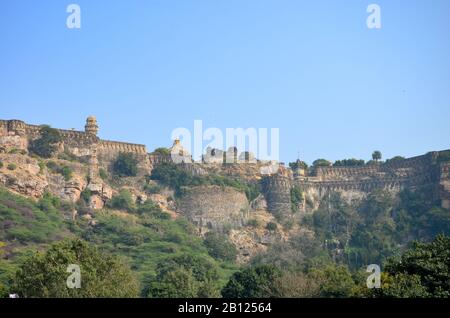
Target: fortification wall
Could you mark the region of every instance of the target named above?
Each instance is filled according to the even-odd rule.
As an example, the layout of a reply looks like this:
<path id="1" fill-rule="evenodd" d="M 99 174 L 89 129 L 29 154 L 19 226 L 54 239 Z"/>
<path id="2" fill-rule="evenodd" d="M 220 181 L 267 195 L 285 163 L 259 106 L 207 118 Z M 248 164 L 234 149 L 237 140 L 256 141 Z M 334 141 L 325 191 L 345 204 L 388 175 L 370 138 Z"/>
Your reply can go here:
<path id="1" fill-rule="evenodd" d="M 304 193 L 313 210 L 318 207 L 316 203 L 331 192 L 341 192 L 348 200 L 358 199 L 377 189 L 384 189 L 396 194 L 404 188 L 413 189 L 424 186 L 429 186 L 434 189 L 436 199 L 441 199 L 443 207 L 450 206 L 450 181 L 448 171 L 450 163 L 437 164 L 436 159 L 439 153 L 433 152 L 425 155 L 379 165 L 359 167 L 318 167 L 310 177 L 298 176 L 294 178 L 282 177 L 278 175 L 267 178 L 264 182 L 264 190 L 269 210 L 274 213 L 281 211 L 289 211 L 290 205 L 290 190 L 293 185 L 300 187 Z"/>
<path id="2" fill-rule="evenodd" d="M 211 186 L 200 186 L 187 189 L 179 203 L 178 210 L 195 224 L 201 232 L 207 229 L 221 230 L 226 226 L 230 226 L 236 228 L 243 226 L 248 217 L 249 209 L 249 204 L 245 193 L 241 192 L 229 187 Z"/>
<path id="3" fill-rule="evenodd" d="M 275 175 L 273 176 L 264 178 L 262 181 L 262 187 L 267 203 L 268 210 L 276 215 L 287 214 L 291 212 L 291 198 L 290 193 L 292 185 L 292 179 L 285 176 L 279 175 Z"/>

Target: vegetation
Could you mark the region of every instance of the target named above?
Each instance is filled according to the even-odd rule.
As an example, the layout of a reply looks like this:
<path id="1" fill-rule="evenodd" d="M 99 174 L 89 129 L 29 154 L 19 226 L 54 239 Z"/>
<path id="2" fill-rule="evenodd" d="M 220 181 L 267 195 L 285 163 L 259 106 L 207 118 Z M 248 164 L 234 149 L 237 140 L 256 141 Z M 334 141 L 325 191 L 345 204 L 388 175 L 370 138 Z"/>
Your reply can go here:
<path id="1" fill-rule="evenodd" d="M 289 166 L 292 170 L 301 169 L 308 169 L 308 167 L 307 163 L 303 161 L 298 160 L 295 162 L 291 162 L 290 161 Z"/>
<path id="2" fill-rule="evenodd" d="M 114 162 L 112 167 L 113 171 L 114 174 L 119 177 L 133 177 L 137 175 L 138 170 L 137 166 L 138 162 L 137 160 L 132 153 L 119 153 L 119 154 L 117 158 Z"/>
<path id="3" fill-rule="evenodd" d="M 380 151 L 376 150 L 377 151 L 374 151 L 372 155 L 372 159 L 376 162 L 380 161 L 382 158 L 382 153 Z"/>
<path id="4" fill-rule="evenodd" d="M 237 179 L 218 175 L 195 176 L 188 172 L 182 169 L 178 165 L 171 163 L 164 163 L 155 167 L 152 172 L 150 179 L 158 182 L 175 190 L 177 196 L 181 196 L 183 193 L 183 187 L 192 186 L 211 185 L 226 186 L 234 188 L 245 193 L 249 201 L 253 201 L 260 193 L 260 189 L 258 184 L 246 184 Z"/>
<path id="5" fill-rule="evenodd" d="M 65 181 L 69 181 L 72 177 L 73 171 L 70 167 L 66 165 L 62 165 L 62 166 L 57 163 L 53 161 L 48 161 L 46 164 L 47 168 L 52 172 L 57 174 L 61 174 L 64 177 Z"/>
<path id="6" fill-rule="evenodd" d="M 299 205 L 302 203 L 303 199 L 303 194 L 301 190 L 298 186 L 294 185 L 291 189 L 290 191 L 291 205 L 291 211 L 294 212 L 298 212 L 299 208 Z"/>
<path id="7" fill-rule="evenodd" d="M 157 273 L 155 277 L 151 279 L 147 288 L 149 297 L 158 298 L 192 298 L 197 297 L 206 298 L 219 296 L 219 291 L 218 286 L 214 283 L 219 279 L 217 266 L 207 259 L 199 256 L 193 256 L 188 254 L 184 254 L 179 256 L 169 258 L 162 262 L 158 263 L 156 271 Z"/>
<path id="8" fill-rule="evenodd" d="M 108 175 L 105 169 L 101 168 L 99 170 L 99 175 L 100 177 L 103 181 L 107 181 L 108 179 Z"/>
<path id="9" fill-rule="evenodd" d="M 16 164 L 12 163 L 10 163 L 7 165 L 7 169 L 10 170 L 15 170 L 17 168 Z"/>
<path id="10" fill-rule="evenodd" d="M 40 243 L 51 242 L 58 238 L 63 226 L 63 219 L 61 211 L 59 209 L 60 201 L 49 194 L 47 194 L 37 202 L 12 194 L 7 189 L 0 188 L 0 229 L 0 241 L 9 241 L 16 240 L 20 242 L 27 242 Z"/>
<path id="11" fill-rule="evenodd" d="M 13 289 L 21 297 L 57 298 L 78 297 L 134 297 L 138 296 L 139 289 L 137 281 L 128 267 L 115 257 L 102 253 L 87 243 L 77 239 L 70 241 L 63 241 L 52 245 L 45 254 L 37 253 L 26 259 L 17 272 L 15 277 Z M 81 288 L 67 288 L 68 275 L 67 269 L 72 263 L 80 267 Z"/>
<path id="12" fill-rule="evenodd" d="M 314 167 L 328 167 L 332 165 L 331 162 L 325 159 L 318 159 L 314 161 L 313 164 Z"/>
<path id="13" fill-rule="evenodd" d="M 205 237 L 204 243 L 208 250 L 208 253 L 214 258 L 218 260 L 226 261 L 231 262 L 235 261 L 238 253 L 236 247 L 231 243 L 229 241 L 226 235 L 220 234 L 213 232 L 208 232 Z"/>
<path id="14" fill-rule="evenodd" d="M 58 130 L 45 125 L 40 127 L 40 137 L 37 139 L 31 142 L 29 147 L 29 151 L 34 154 L 44 158 L 49 158 L 54 155 L 58 148 L 59 144 L 62 140 L 61 136 Z"/>
<path id="15" fill-rule="evenodd" d="M 120 209 L 125 210 L 131 212 L 135 210 L 135 206 L 134 201 L 132 197 L 132 194 L 127 190 L 121 190 L 118 194 L 112 197 L 111 201 L 108 202 L 109 207 L 116 209 Z"/>
<path id="16" fill-rule="evenodd" d="M 333 165 L 333 166 L 338 167 L 343 167 L 348 166 L 346 167 L 355 166 L 363 166 L 365 165 L 365 161 L 361 159 L 362 160 L 351 158 L 353 159 L 349 159 L 337 160 Z"/>
<path id="17" fill-rule="evenodd" d="M 385 265 L 384 272 L 382 279 L 382 288 L 374 291 L 373 295 L 377 297 L 402 298 L 410 297 L 433 298 L 446 298 L 450 297 L 450 237 L 442 235 L 438 235 L 431 243 L 414 242 L 411 248 L 406 251 L 401 257 L 389 259 Z"/>

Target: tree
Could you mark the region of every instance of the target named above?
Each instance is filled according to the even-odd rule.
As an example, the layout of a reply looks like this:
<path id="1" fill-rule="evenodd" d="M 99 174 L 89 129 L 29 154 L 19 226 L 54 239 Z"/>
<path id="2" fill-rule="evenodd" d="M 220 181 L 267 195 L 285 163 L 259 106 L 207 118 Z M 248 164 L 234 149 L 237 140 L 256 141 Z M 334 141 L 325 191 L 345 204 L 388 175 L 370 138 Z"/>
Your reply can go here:
<path id="1" fill-rule="evenodd" d="M 356 288 L 356 285 L 354 281 L 350 272 L 347 267 L 341 265 L 337 265 L 333 264 L 317 269 L 313 269 L 310 273 L 310 278 L 319 283 L 320 296 L 330 298 L 345 298 L 352 297 Z"/>
<path id="2" fill-rule="evenodd" d="M 314 161 L 313 164 L 314 167 L 327 167 L 331 166 L 331 162 L 325 159 L 318 159 Z"/>
<path id="3" fill-rule="evenodd" d="M 260 265 L 255 267 L 250 267 L 235 273 L 233 275 L 230 279 L 227 284 L 222 290 L 222 296 L 226 298 L 268 298 L 273 297 L 278 293 L 274 288 L 274 282 L 281 276 L 281 272 L 275 267 L 271 265 Z"/>
<path id="4" fill-rule="evenodd" d="M 338 160 L 332 165 L 337 167 L 341 166 L 364 166 L 365 162 L 364 160 L 360 160 L 352 158 L 353 159 L 348 159 Z"/>
<path id="5" fill-rule="evenodd" d="M 229 242 L 228 238 L 224 235 L 219 234 L 214 232 L 208 232 L 205 237 L 204 243 L 207 248 L 210 255 L 216 259 L 227 261 L 231 261 L 231 262 L 236 260 L 237 253 L 237 249 L 233 244 Z"/>
<path id="6" fill-rule="evenodd" d="M 138 162 L 134 155 L 131 153 L 119 153 L 119 154 L 116 160 L 114 161 L 113 166 L 113 170 L 114 174 L 120 177 L 132 177 L 137 175 L 138 170 L 137 166 Z"/>
<path id="7" fill-rule="evenodd" d="M 377 150 L 378 151 L 374 151 L 372 155 L 372 159 L 376 162 L 377 162 L 382 159 L 382 154 L 381 152 Z"/>
<path id="8" fill-rule="evenodd" d="M 121 297 L 137 297 L 139 289 L 137 281 L 128 267 L 115 257 L 99 252 L 96 247 L 92 247 L 86 242 L 75 238 L 75 240 L 67 240 L 53 244 L 47 252 L 43 254 L 38 252 L 25 260 L 16 273 L 12 290 L 21 297 L 32 298 L 85 298 L 104 297 L 108 298 Z M 79 265 L 81 276 L 81 288 L 71 289 L 67 287 L 67 281 L 70 275 L 67 271 L 68 266 L 72 264 Z"/>
<path id="9" fill-rule="evenodd" d="M 185 298 L 200 297 L 216 297 L 219 295 L 216 283 L 218 279 L 218 274 L 216 265 L 204 257 L 188 254 L 182 254 L 182 255 L 164 259 L 157 264 L 156 269 L 156 276 L 151 279 L 148 285 L 145 289 L 148 297 L 158 298 L 187 297 Z"/>
<path id="10" fill-rule="evenodd" d="M 438 235 L 431 243 L 414 242 L 411 248 L 406 251 L 400 258 L 392 258 L 388 260 L 385 266 L 385 271 L 388 275 L 388 279 L 383 282 L 382 289 L 378 291 L 378 296 L 385 297 L 421 297 L 444 298 L 450 297 L 450 237 L 442 235 Z"/>
<path id="11" fill-rule="evenodd" d="M 40 129 L 40 137 L 30 143 L 29 151 L 39 156 L 45 158 L 51 158 L 58 148 L 58 145 L 62 140 L 61 136 L 58 130 L 46 125 L 42 125 Z"/>

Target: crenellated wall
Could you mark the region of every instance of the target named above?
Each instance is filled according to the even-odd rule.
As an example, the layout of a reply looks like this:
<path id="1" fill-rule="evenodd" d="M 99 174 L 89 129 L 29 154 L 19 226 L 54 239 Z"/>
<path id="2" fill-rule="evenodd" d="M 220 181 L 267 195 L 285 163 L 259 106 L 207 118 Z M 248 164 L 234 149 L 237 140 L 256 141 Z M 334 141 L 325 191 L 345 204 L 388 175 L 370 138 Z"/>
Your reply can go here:
<path id="1" fill-rule="evenodd" d="M 450 208 L 450 181 L 448 171 L 450 163 L 439 163 L 437 159 L 440 152 L 431 152 L 425 155 L 381 164 L 358 167 L 314 167 L 308 175 L 291 177 L 275 175 L 264 180 L 264 190 L 269 210 L 274 213 L 290 213 L 290 188 L 296 184 L 303 192 L 304 196 L 311 205 L 309 209 L 313 210 L 319 207 L 316 203 L 331 192 L 340 192 L 350 199 L 363 197 L 368 193 L 377 189 L 383 189 L 396 193 L 405 188 L 413 189 L 423 186 L 431 186 L 434 190 L 436 198 L 441 200 L 443 207 Z"/>

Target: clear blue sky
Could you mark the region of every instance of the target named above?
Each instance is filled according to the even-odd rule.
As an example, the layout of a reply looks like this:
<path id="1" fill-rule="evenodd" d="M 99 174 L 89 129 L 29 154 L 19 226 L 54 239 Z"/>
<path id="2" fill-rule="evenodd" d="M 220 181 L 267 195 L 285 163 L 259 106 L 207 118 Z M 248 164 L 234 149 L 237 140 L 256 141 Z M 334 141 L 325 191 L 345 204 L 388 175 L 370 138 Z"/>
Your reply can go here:
<path id="1" fill-rule="evenodd" d="M 102 1 L 98 0 L 42 1 L 2 0 L 0 6 L 0 119 L 18 118 L 36 124 L 46 123 L 59 128 L 83 128 L 86 115 L 97 115 L 102 138 L 147 144 L 149 150 L 170 144 L 171 131 L 177 127 L 192 128 L 194 119 L 202 119 L 205 127 L 253 127 L 280 128 L 280 152 L 282 161 L 294 161 L 300 151 L 301 158 L 309 162 L 321 157 L 333 160 L 351 157 L 369 159 L 373 150 L 381 150 L 386 159 L 395 155 L 412 156 L 430 151 L 450 148 L 450 1 L 446 0 L 366 0 L 293 1 L 281 0 L 195 0 Z M 382 30 L 371 30 L 366 27 L 366 8 L 371 3 L 380 4 L 382 12 Z M 74 30 L 66 29 L 66 5 L 77 2 L 81 8 L 82 29 Z"/>

